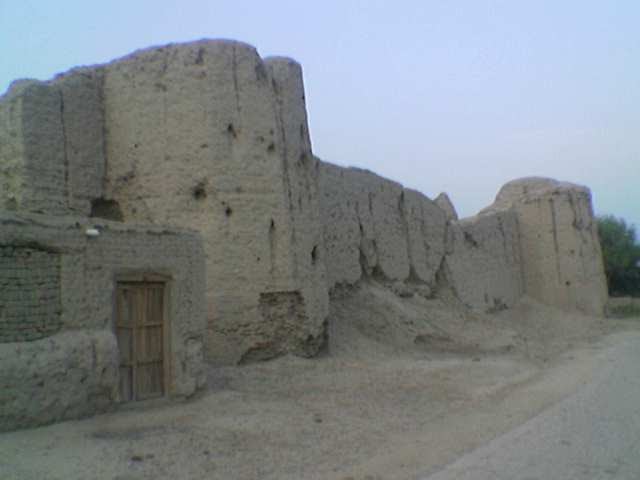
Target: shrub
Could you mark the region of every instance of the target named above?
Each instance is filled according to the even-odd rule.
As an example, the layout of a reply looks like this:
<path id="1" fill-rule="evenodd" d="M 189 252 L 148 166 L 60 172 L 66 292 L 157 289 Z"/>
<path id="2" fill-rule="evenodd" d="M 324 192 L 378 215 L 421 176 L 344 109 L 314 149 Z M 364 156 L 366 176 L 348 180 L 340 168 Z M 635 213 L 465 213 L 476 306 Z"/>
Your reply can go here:
<path id="1" fill-rule="evenodd" d="M 640 296 L 640 246 L 637 242 L 635 229 L 633 225 L 627 225 L 624 219 L 615 217 L 611 215 L 597 217 L 598 230 L 603 253 L 604 266 L 610 295 L 615 296 Z"/>

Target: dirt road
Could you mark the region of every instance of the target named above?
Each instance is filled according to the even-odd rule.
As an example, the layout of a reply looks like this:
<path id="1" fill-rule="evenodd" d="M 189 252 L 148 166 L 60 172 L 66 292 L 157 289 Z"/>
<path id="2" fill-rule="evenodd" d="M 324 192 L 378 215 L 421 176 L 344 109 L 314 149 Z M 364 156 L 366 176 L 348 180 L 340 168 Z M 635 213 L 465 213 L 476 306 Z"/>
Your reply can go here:
<path id="1" fill-rule="evenodd" d="M 640 384 L 640 332 L 612 338 L 608 347 L 596 356 L 599 360 L 591 379 L 566 398 L 527 422 L 463 457 L 425 480 L 531 480 L 554 479 L 572 480 L 585 479 L 611 479 L 628 480 L 640 478 Z"/>

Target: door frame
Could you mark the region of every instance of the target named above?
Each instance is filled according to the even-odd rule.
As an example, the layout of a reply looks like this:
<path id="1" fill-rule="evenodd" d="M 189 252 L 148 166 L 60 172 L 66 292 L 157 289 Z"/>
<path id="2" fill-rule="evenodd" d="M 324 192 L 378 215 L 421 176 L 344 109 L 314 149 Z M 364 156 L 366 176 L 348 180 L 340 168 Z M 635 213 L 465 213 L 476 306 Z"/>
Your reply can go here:
<path id="1" fill-rule="evenodd" d="M 170 291 L 172 280 L 170 275 L 163 273 L 137 272 L 129 272 L 114 274 L 113 284 L 112 307 L 112 332 L 116 335 L 118 310 L 118 284 L 123 283 L 141 284 L 148 283 L 163 283 L 163 337 L 162 341 L 163 349 L 163 396 L 144 400 L 123 401 L 120 397 L 120 392 L 118 387 L 118 403 L 123 404 L 135 403 L 156 400 L 160 398 L 165 398 L 170 396 L 172 392 L 173 364 L 171 361 L 172 356 L 171 339 L 172 327 L 171 329 L 170 302 L 171 298 Z M 118 380 L 120 375 L 120 350 L 118 344 Z"/>

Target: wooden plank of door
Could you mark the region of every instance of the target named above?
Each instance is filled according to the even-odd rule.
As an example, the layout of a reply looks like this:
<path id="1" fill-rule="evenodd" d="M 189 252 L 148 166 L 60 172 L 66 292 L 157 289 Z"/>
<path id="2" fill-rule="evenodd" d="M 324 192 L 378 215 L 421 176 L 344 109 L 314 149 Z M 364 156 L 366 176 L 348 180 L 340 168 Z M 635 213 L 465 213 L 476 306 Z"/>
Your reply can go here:
<path id="1" fill-rule="evenodd" d="M 122 400 L 139 400 L 163 395 L 165 388 L 165 326 L 164 283 L 122 283 L 117 285 L 117 309 L 116 332 L 120 353 L 120 368 L 121 380 L 120 389 Z"/>
<path id="2" fill-rule="evenodd" d="M 145 392 L 145 374 L 144 369 L 141 369 L 139 363 L 140 359 L 144 357 L 145 348 L 144 343 L 144 336 L 141 330 L 146 320 L 146 303 L 147 291 L 144 284 L 140 284 L 137 289 L 138 291 L 138 297 L 136 303 L 136 320 L 134 328 L 135 332 L 135 345 L 134 349 L 135 353 L 135 360 L 134 365 L 135 376 L 134 383 L 136 400 L 143 399 Z"/>
<path id="3" fill-rule="evenodd" d="M 121 285 L 117 285 L 116 292 L 117 315 L 116 322 L 116 334 L 120 355 L 119 359 L 120 369 L 119 367 L 120 379 L 119 392 L 122 401 L 130 401 L 132 398 L 132 391 L 133 387 L 132 380 L 132 375 L 131 356 L 133 347 L 130 308 L 130 291 L 125 287 Z"/>
<path id="4" fill-rule="evenodd" d="M 139 347 L 138 366 L 140 373 L 140 377 L 144 379 L 140 386 L 140 396 L 148 398 L 160 396 L 164 393 L 163 376 L 163 350 L 162 346 L 163 340 L 163 284 L 147 284 L 145 291 L 145 314 L 144 322 L 138 332 L 140 338 Z"/>
<path id="5" fill-rule="evenodd" d="M 145 396 L 161 396 L 164 392 L 163 369 L 162 334 L 162 327 L 147 327 L 139 333 L 145 337 L 145 344 L 146 348 L 144 355 L 141 353 L 138 359 L 138 366 L 145 378 L 145 390 L 141 393 Z"/>

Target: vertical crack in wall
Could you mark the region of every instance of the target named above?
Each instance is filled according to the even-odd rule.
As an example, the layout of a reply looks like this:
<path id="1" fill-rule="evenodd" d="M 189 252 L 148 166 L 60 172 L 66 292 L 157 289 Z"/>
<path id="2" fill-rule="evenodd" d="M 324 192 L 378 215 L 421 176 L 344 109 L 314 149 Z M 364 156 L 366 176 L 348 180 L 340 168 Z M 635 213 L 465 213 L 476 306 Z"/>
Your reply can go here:
<path id="1" fill-rule="evenodd" d="M 236 103 L 236 107 L 239 114 L 241 112 L 241 108 L 239 88 L 238 74 L 237 70 L 238 66 L 237 57 L 236 45 L 234 44 L 232 48 L 232 71 L 233 85 Z"/>
<path id="2" fill-rule="evenodd" d="M 503 223 L 502 215 L 500 213 L 496 215 L 498 224 L 499 232 L 501 236 L 504 255 L 508 265 L 512 262 L 513 259 L 509 257 L 509 252 L 507 244 L 506 233 Z"/>
<path id="3" fill-rule="evenodd" d="M 555 207 L 553 198 L 549 198 L 549 204 L 552 220 L 552 231 L 554 246 L 555 256 L 556 270 L 558 285 L 562 284 L 561 268 L 560 263 L 560 251 L 558 237 L 557 226 L 557 221 Z"/>
<path id="4" fill-rule="evenodd" d="M 360 237 L 359 246 L 359 259 L 362 277 L 371 276 L 377 264 L 378 257 L 375 239 L 371 240 L 366 238 L 366 234 L 364 230 L 363 218 L 360 210 L 361 208 L 360 203 L 356 202 L 354 209 L 359 228 Z M 371 215 L 371 195 L 369 192 L 368 198 L 370 213 Z M 369 255 L 372 254 L 373 258 Z M 374 250 L 371 253 L 370 250 Z"/>
<path id="5" fill-rule="evenodd" d="M 297 278 L 298 274 L 297 250 L 296 249 L 297 244 L 293 194 L 289 168 L 288 162 L 289 154 L 289 150 L 287 144 L 286 128 L 283 113 L 283 100 L 280 93 L 280 88 L 275 79 L 272 79 L 272 83 L 275 102 L 275 108 L 277 127 L 280 131 L 281 143 L 281 155 L 283 178 L 283 183 L 286 193 L 285 201 L 287 202 L 286 209 L 289 219 L 289 235 L 291 243 L 290 251 L 292 258 L 291 266 L 293 278 Z"/>
<path id="6" fill-rule="evenodd" d="M 102 150 L 103 154 L 101 159 L 102 163 L 101 188 L 100 194 L 98 197 L 106 195 L 108 182 L 108 137 L 106 123 L 106 108 L 104 91 L 105 83 L 105 75 L 101 70 L 97 70 L 96 73 L 98 80 L 98 97 L 101 121 Z"/>
<path id="7" fill-rule="evenodd" d="M 425 210 L 421 204 L 420 229 L 420 233 L 424 247 L 425 255 L 425 261 L 428 269 L 429 275 L 429 279 L 424 281 L 432 287 L 435 277 L 435 273 L 437 270 L 431 263 L 432 254 L 431 253 L 432 247 L 427 239 L 428 239 L 428 230 L 427 225 L 425 221 Z M 443 244 L 443 257 L 446 253 L 446 243 Z M 445 242 L 446 242 L 446 222 L 445 224 Z"/>
<path id="8" fill-rule="evenodd" d="M 516 212 L 514 215 L 515 221 L 516 232 L 516 236 L 512 244 L 513 244 L 514 254 L 516 251 L 518 256 L 517 260 L 519 264 L 518 270 L 520 279 L 520 289 L 523 294 L 527 294 L 526 281 L 526 273 L 525 271 L 526 267 L 524 258 L 523 253 L 523 248 L 521 236 L 520 217 Z"/>
<path id="9" fill-rule="evenodd" d="M 368 205 L 369 213 L 371 221 L 371 229 L 372 239 L 370 243 L 373 255 L 375 256 L 374 261 L 371 262 L 370 267 L 370 275 L 374 275 L 380 271 L 380 254 L 378 251 L 376 239 L 378 238 L 375 218 L 373 210 L 375 209 L 373 207 L 374 195 L 372 192 L 368 192 Z M 366 240 L 364 240 L 362 245 L 366 245 Z"/>
<path id="10" fill-rule="evenodd" d="M 414 262 L 415 261 L 411 245 L 409 221 L 408 216 L 405 192 L 404 188 L 399 196 L 398 205 L 402 227 L 404 233 L 407 255 L 409 262 L 409 275 L 407 279 L 409 281 L 419 282 L 419 277 L 415 271 Z"/>
<path id="11" fill-rule="evenodd" d="M 458 298 L 460 298 L 457 293 L 455 287 L 451 281 L 447 263 L 447 257 L 445 254 L 442 258 L 435 275 L 435 289 L 438 294 L 444 291 L 450 291 Z"/>
<path id="12" fill-rule="evenodd" d="M 572 226 L 576 229 L 581 231 L 585 227 L 582 221 L 582 217 L 576 204 L 576 200 L 574 199 L 574 195 L 571 191 L 568 194 L 568 200 L 573 216 Z"/>
<path id="13" fill-rule="evenodd" d="M 587 227 L 583 221 L 582 213 L 580 210 L 580 203 L 579 198 L 576 198 L 574 192 L 568 192 L 568 201 L 573 215 L 572 226 L 577 232 L 579 237 L 580 242 L 578 256 L 579 254 L 579 264 L 581 268 L 580 275 L 582 278 L 589 274 L 584 253 L 584 246 L 587 242 L 585 228 Z M 594 247 L 595 243 L 593 243 Z M 595 251 L 591 253 L 595 253 Z"/>
<path id="14" fill-rule="evenodd" d="M 72 193 L 70 183 L 69 161 L 67 143 L 67 134 L 65 122 L 65 116 L 64 97 L 62 91 L 57 90 L 60 101 L 60 118 L 62 134 L 63 150 L 63 166 L 64 170 L 63 175 L 64 180 L 63 191 L 63 197 L 65 198 L 67 206 L 72 205 L 71 199 Z"/>
<path id="15" fill-rule="evenodd" d="M 162 151 L 165 158 L 168 156 L 169 140 L 170 136 L 169 121 L 168 119 L 169 115 L 168 88 L 161 88 L 162 101 L 163 103 L 163 111 L 162 126 L 163 134 L 162 138 L 163 144 Z M 166 50 L 163 57 L 163 62 L 162 75 L 165 76 L 169 66 L 169 58 L 170 52 Z M 153 223 L 152 210 L 148 208 L 146 200 L 141 200 L 145 206 L 145 212 L 150 222 Z M 163 222 L 168 219 L 163 218 Z"/>
<path id="16" fill-rule="evenodd" d="M 270 261 L 270 274 L 273 279 L 275 273 L 277 249 L 276 240 L 276 234 L 275 230 L 276 228 L 275 223 L 273 219 L 271 219 L 268 236 L 269 236 Z"/>

